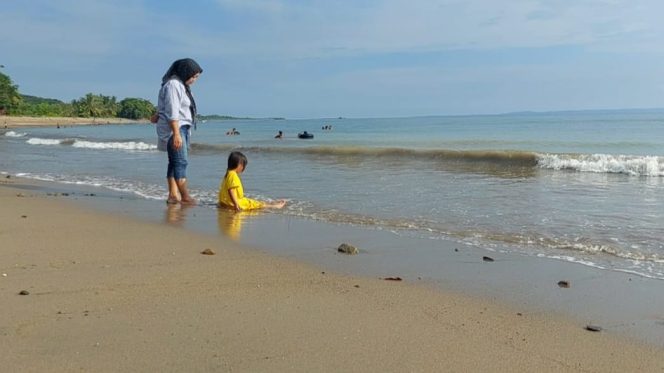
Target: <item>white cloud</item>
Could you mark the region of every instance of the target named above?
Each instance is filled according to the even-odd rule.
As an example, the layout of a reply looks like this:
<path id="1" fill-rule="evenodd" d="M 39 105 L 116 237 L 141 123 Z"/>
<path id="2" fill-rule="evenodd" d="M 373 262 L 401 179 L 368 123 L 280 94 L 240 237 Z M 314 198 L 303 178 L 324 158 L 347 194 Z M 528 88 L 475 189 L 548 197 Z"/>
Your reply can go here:
<path id="1" fill-rule="evenodd" d="M 0 15 L 0 44 L 6 52 L 2 57 L 6 69 L 27 93 L 70 99 L 92 91 L 121 96 L 153 96 L 161 74 L 173 58 L 192 56 L 205 68 L 205 77 L 196 88 L 205 112 L 222 112 L 240 106 L 249 115 L 253 107 L 262 107 L 265 115 L 292 115 L 309 109 L 309 116 L 333 114 L 348 109 L 358 115 L 425 113 L 480 112 L 554 107 L 561 108 L 588 103 L 581 93 L 611 105 L 650 103 L 656 96 L 650 86 L 662 86 L 656 79 L 647 80 L 648 74 L 657 77 L 661 70 L 651 62 L 664 44 L 664 24 L 659 20 L 664 4 L 654 0 L 507 0 L 361 0 L 334 2 L 319 0 L 240 0 L 192 1 L 191 8 L 208 14 L 170 12 L 155 1 L 137 0 L 35 0 L 5 4 Z M 489 50 L 467 53 L 471 59 L 486 55 L 489 60 L 478 69 L 477 63 L 460 71 L 458 58 L 455 71 L 446 70 L 445 63 L 416 64 L 421 52 L 442 52 L 452 50 Z M 580 48 L 561 48 L 561 58 L 516 66 L 510 48 L 544 48 L 556 46 L 576 46 Z M 606 66 L 606 54 L 597 52 L 613 51 L 612 56 L 632 60 L 623 61 L 620 72 Z M 523 94 L 508 103 L 505 92 L 523 92 L 531 86 L 547 87 L 539 93 Z M 410 54 L 403 64 L 383 54 Z M 629 92 L 610 91 L 611 83 L 631 88 Z M 509 56 L 503 61 L 490 60 L 494 55 Z M 573 94 L 565 93 L 562 84 L 568 84 Z M 639 76 L 629 76 L 630 70 L 639 70 Z M 370 63 L 362 64 L 364 56 L 371 56 Z M 555 48 L 542 53 L 555 56 Z"/>
<path id="2" fill-rule="evenodd" d="M 39 10 L 28 8 L 9 10 L 5 9 L 0 15 L 0 40 L 3 45 L 18 49 L 38 51 L 46 55 L 72 53 L 78 56 L 102 56 L 118 52 L 135 36 L 134 32 L 146 18 L 147 10 L 129 3 L 119 4 L 113 1 L 89 1 L 63 0 L 56 4 L 45 2 L 34 4 Z"/>
<path id="3" fill-rule="evenodd" d="M 664 42 L 664 28 L 657 16 L 664 11 L 664 4 L 653 0 L 620 1 L 600 0 L 557 1 L 553 0 L 513 0 L 509 1 L 479 0 L 421 0 L 417 1 L 386 0 L 367 4 L 356 2 L 342 4 L 321 1 L 295 2 L 248 1 L 245 6 L 264 11 L 264 23 L 253 26 L 251 30 L 243 30 L 232 36 L 243 40 L 245 50 L 253 53 L 286 54 L 304 57 L 322 56 L 343 53 L 376 53 L 452 49 L 544 47 L 562 45 L 580 45 L 592 47 L 634 48 L 635 44 L 647 49 L 655 41 Z M 237 8 L 240 0 L 219 0 L 222 5 Z M 266 4 L 279 8 L 279 12 L 272 11 Z"/>

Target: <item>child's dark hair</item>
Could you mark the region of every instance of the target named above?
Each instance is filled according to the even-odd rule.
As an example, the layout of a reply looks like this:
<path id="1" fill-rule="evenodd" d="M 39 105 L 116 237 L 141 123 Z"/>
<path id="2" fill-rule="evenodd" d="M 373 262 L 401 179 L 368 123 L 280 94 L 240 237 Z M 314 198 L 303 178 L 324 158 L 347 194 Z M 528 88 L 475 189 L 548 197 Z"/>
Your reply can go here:
<path id="1" fill-rule="evenodd" d="M 238 151 L 234 151 L 232 152 L 231 152 L 228 158 L 228 164 L 227 171 L 236 169 L 240 164 L 245 168 L 247 167 L 248 161 L 245 155 L 242 153 Z"/>

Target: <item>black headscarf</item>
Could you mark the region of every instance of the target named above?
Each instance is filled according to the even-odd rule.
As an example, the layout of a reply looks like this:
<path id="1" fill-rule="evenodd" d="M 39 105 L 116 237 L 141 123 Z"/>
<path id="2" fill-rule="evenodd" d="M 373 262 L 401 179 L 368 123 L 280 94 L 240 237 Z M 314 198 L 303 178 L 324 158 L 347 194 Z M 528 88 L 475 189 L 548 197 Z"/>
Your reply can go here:
<path id="1" fill-rule="evenodd" d="M 196 125 L 196 117 L 197 111 L 196 104 L 189 86 L 185 82 L 197 74 L 203 72 L 202 68 L 198 64 L 197 62 L 190 58 L 175 60 L 162 78 L 162 86 L 173 77 L 178 78 L 185 86 L 187 96 L 188 96 L 191 102 L 190 110 L 192 115 L 192 120 L 195 127 Z"/>

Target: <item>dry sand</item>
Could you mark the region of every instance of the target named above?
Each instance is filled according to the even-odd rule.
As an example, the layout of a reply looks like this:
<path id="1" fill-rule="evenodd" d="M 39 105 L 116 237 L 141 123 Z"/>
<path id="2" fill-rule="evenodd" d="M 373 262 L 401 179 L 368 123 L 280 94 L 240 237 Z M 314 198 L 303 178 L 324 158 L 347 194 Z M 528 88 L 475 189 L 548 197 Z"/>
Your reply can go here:
<path id="1" fill-rule="evenodd" d="M 0 116 L 0 128 L 36 127 L 45 126 L 84 125 L 117 124 L 124 124 L 141 122 L 141 121 L 132 120 L 121 118 L 89 118 L 67 117 L 38 117 L 16 116 Z M 142 121 L 147 123 L 147 119 Z"/>
<path id="2" fill-rule="evenodd" d="M 82 209 L 63 198 L 10 187 L 15 179 L 1 179 L 0 184 L 0 305 L 0 366 L 3 371 L 174 371 L 181 372 L 214 371 L 362 372 L 381 371 L 493 371 L 516 372 L 568 371 L 601 372 L 664 371 L 664 351 L 603 332 L 588 332 L 581 325 L 546 314 L 530 314 L 491 302 L 420 287 L 407 283 L 335 275 L 309 265 L 270 256 L 217 237 L 194 234 L 175 227 L 142 222 Z M 214 250 L 216 255 L 200 255 L 207 248 Z M 18 295 L 25 289 L 30 295 Z"/>

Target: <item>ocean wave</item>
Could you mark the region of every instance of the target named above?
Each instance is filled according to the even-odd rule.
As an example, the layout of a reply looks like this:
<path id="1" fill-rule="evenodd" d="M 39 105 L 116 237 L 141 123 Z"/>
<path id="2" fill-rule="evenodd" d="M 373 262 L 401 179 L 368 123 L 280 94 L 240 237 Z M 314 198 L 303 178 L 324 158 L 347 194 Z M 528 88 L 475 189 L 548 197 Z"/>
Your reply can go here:
<path id="1" fill-rule="evenodd" d="M 216 144 L 196 143 L 192 143 L 191 148 L 193 152 L 206 153 L 225 153 L 235 149 L 240 149 L 236 145 L 226 144 Z M 245 149 L 247 148 L 242 148 Z"/>
<path id="2" fill-rule="evenodd" d="M 5 132 L 4 136 L 9 137 L 13 137 L 17 138 L 19 137 L 23 137 L 27 135 L 27 133 L 23 133 L 12 131 L 7 131 L 9 132 Z"/>
<path id="3" fill-rule="evenodd" d="M 206 152 L 217 152 L 224 153 L 235 149 L 247 152 L 302 155 L 324 158 L 351 158 L 355 157 L 359 159 L 378 158 L 389 158 L 431 161 L 437 161 L 442 163 L 464 165 L 487 171 L 489 166 L 493 174 L 501 174 L 500 170 L 509 168 L 533 169 L 572 170 L 582 172 L 607 173 L 617 173 L 638 176 L 664 176 L 664 157 L 652 156 L 597 154 L 573 154 L 539 153 L 527 151 L 493 150 L 459 150 L 437 149 L 419 149 L 376 147 L 342 146 L 335 147 L 327 146 L 297 147 L 273 147 L 251 146 L 245 147 L 228 144 L 204 144 L 196 143 L 192 145 L 193 151 Z M 472 169 L 463 168 L 471 172 Z"/>
<path id="4" fill-rule="evenodd" d="M 294 154 L 310 155 L 324 157 L 359 157 L 413 159 L 451 161 L 458 161 L 500 163 L 525 166 L 535 166 L 537 162 L 537 153 L 525 151 L 477 150 L 417 149 L 382 147 L 340 146 L 286 147 L 267 147 L 253 146 L 245 147 L 226 144 L 221 145 L 193 143 L 192 150 L 225 152 L 235 149 L 242 151 L 261 153 Z"/>
<path id="5" fill-rule="evenodd" d="M 635 176 L 664 176 L 664 157 L 652 156 L 641 156 L 598 154 L 539 154 L 537 157 L 537 163 L 539 167 L 543 169 L 564 170 L 573 170 L 583 172 L 606 173 L 614 173 L 625 174 Z"/>
<path id="6" fill-rule="evenodd" d="M 125 142 L 96 142 L 80 140 L 75 140 L 71 146 L 77 148 L 100 149 L 108 149 L 131 150 L 136 150 L 145 151 L 156 150 L 157 146 L 153 144 L 148 144 L 144 142 L 129 141 Z"/>
<path id="7" fill-rule="evenodd" d="M 647 262 L 660 263 L 664 263 L 664 257 L 657 254 L 637 252 L 623 249 L 603 244 L 599 244 L 576 242 L 571 243 L 561 243 L 552 247 L 561 250 L 566 250 L 577 251 L 592 255 L 599 254 L 604 254 L 633 261 Z"/>
<path id="8" fill-rule="evenodd" d="M 63 139 L 41 138 L 29 138 L 26 142 L 31 145 L 62 145 L 71 146 L 75 148 L 94 149 L 127 150 L 125 151 L 152 151 L 157 149 L 156 145 L 138 141 L 126 141 L 104 142 L 92 141 L 77 139 Z"/>
<path id="9" fill-rule="evenodd" d="M 31 145 L 58 145 L 62 144 L 65 140 L 63 139 L 54 139 L 34 138 L 30 138 L 25 142 Z"/>

